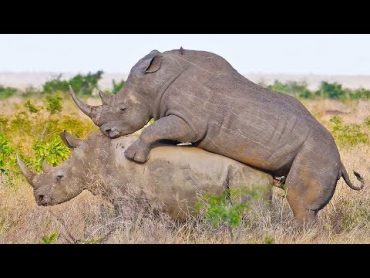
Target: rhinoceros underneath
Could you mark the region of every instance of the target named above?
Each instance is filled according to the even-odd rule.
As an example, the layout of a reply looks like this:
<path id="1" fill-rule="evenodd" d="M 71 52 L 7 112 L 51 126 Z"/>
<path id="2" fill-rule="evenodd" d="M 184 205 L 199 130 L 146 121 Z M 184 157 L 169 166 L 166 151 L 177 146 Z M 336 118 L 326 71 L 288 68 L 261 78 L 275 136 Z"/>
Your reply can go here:
<path id="1" fill-rule="evenodd" d="M 353 185 L 342 162 L 336 145 L 332 136 L 310 113 L 296 98 L 287 95 L 271 91 L 250 81 L 240 74 L 223 58 L 210 52 L 181 49 L 162 52 L 154 50 L 137 62 L 130 72 L 123 90 L 110 98 L 101 94 L 103 105 L 94 107 L 88 105 L 79 100 L 71 90 L 72 97 L 81 110 L 90 117 L 103 133 L 111 138 L 129 134 L 141 128 L 152 118 L 157 120 L 154 124 L 145 128 L 138 140 L 125 150 L 125 156 L 137 162 L 148 161 L 151 145 L 159 139 L 166 139 L 193 143 L 206 150 L 226 156 L 276 176 L 286 176 L 287 199 L 298 221 L 315 220 L 318 211 L 324 207 L 333 196 L 338 179 L 342 177 L 352 189 L 360 190 L 363 186 L 363 178 L 355 171 L 356 178 L 362 182 L 360 186 Z"/>
<path id="2" fill-rule="evenodd" d="M 152 158 L 147 164 L 137 164 L 127 159 L 122 151 L 138 138 L 134 135 L 127 136 L 112 140 L 102 134 L 95 134 L 84 140 L 78 139 L 65 132 L 60 135 L 64 142 L 73 149 L 71 157 L 60 165 L 56 167 L 47 167 L 43 173 L 37 175 L 31 172 L 18 157 L 18 163 L 23 173 L 34 189 L 35 199 L 39 205 L 53 205 L 65 202 L 79 195 L 85 189 L 90 191 L 94 194 L 100 194 L 115 205 L 119 203 L 121 194 L 125 194 L 129 188 L 131 193 L 136 192 L 133 196 L 143 198 L 160 206 L 174 218 L 183 219 L 192 209 L 199 196 L 204 193 L 221 194 L 228 188 L 240 188 L 248 190 L 257 190 L 261 192 L 264 199 L 268 201 L 271 199 L 273 180 L 270 175 L 251 168 L 237 161 L 193 147 L 159 144 L 153 149 Z"/>

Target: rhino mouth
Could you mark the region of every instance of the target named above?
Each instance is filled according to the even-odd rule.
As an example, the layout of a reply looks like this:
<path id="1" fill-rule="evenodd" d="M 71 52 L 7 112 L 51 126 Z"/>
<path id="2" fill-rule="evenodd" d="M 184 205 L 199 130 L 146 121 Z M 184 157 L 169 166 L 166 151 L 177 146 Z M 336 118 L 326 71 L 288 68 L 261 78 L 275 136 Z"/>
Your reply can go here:
<path id="1" fill-rule="evenodd" d="M 120 137 L 120 134 L 118 130 L 112 129 L 108 129 L 110 130 L 103 130 L 104 135 L 105 135 L 110 138 L 113 139 Z"/>

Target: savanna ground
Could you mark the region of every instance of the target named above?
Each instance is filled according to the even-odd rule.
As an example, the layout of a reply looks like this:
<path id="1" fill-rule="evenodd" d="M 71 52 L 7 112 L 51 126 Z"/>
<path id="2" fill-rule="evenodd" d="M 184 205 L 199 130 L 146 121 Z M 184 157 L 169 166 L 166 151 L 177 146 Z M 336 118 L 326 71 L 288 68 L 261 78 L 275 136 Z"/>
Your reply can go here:
<path id="1" fill-rule="evenodd" d="M 340 178 L 335 194 L 331 201 L 319 214 L 321 226 L 300 228 L 295 225 L 294 219 L 282 189 L 274 188 L 273 200 L 271 208 L 261 205 L 243 212 L 242 219 L 237 217 L 232 226 L 220 222 L 216 225 L 209 221 L 209 214 L 190 218 L 184 223 L 176 223 L 166 215 L 153 213 L 128 200 L 119 216 L 113 213 L 113 208 L 99 197 L 85 192 L 69 202 L 51 207 L 40 207 L 36 205 L 31 187 L 20 173 L 14 160 L 17 152 L 30 167 L 37 171 L 41 170 L 42 161 L 47 160 L 50 164 L 57 165 L 68 158 L 70 152 L 59 138 L 59 133 L 65 130 L 81 138 L 85 138 L 88 134 L 97 129 L 88 118 L 79 111 L 65 92 L 55 92 L 51 94 L 11 94 L 0 100 L 0 243 L 370 243 L 370 98 L 349 99 L 341 96 L 336 99 L 307 97 L 306 92 L 301 90 L 300 100 L 322 124 L 328 128 L 334 136 L 340 150 L 342 160 L 350 174 L 351 180 L 356 181 L 351 171 L 356 170 L 365 177 L 365 188 L 360 191 L 351 190 Z M 99 104 L 99 100 L 91 96 L 84 99 L 91 104 Z"/>

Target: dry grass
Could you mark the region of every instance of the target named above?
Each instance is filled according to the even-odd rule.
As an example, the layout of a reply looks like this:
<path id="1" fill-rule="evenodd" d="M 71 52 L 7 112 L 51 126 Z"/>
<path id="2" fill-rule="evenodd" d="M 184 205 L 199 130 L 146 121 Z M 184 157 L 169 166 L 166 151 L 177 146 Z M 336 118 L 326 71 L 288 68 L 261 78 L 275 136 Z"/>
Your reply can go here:
<path id="1" fill-rule="evenodd" d="M 54 207 L 38 207 L 34 200 L 31 187 L 19 176 L 0 176 L 0 243 L 41 243 L 43 237 L 56 232 L 58 235 L 56 243 L 221 243 L 370 243 L 370 144 L 360 144 L 360 145 L 341 147 L 340 151 L 343 161 L 349 172 L 356 170 L 365 176 L 366 187 L 360 192 L 351 190 L 342 179 L 338 182 L 337 189 L 332 200 L 319 214 L 321 225 L 304 229 L 296 227 L 293 216 L 282 190 L 274 188 L 273 204 L 270 208 L 261 205 L 254 208 L 246 214 L 240 226 L 234 230 L 234 242 L 230 238 L 229 233 L 226 227 L 214 228 L 201 217 L 190 219 L 182 223 L 175 223 L 167 215 L 155 213 L 128 200 L 122 208 L 122 214 L 117 216 L 110 204 L 87 192 L 68 202 Z M 330 117 L 338 113 L 346 123 L 362 123 L 364 119 L 370 115 L 370 102 L 363 101 L 343 103 L 331 100 L 322 101 L 305 101 L 305 105 L 324 125 L 328 126 Z M 1 111 L 3 115 L 9 115 L 14 112 L 14 105 L 22 101 L 18 99 L 11 99 L 0 103 L 0 108 L 9 107 Z M 75 108 L 68 102 L 63 113 L 76 112 Z M 354 180 L 353 174 L 350 179 Z"/>

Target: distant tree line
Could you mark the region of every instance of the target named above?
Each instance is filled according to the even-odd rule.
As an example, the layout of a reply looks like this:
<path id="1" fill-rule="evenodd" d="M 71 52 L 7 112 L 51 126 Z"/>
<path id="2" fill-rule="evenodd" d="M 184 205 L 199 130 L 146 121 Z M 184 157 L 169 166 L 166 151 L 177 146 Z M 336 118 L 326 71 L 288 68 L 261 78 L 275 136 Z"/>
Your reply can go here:
<path id="1" fill-rule="evenodd" d="M 71 85 L 77 94 L 81 96 L 92 96 L 94 90 L 98 87 L 98 83 L 101 79 L 104 71 L 97 71 L 96 73 L 78 74 L 69 79 L 62 79 L 62 74 L 58 75 L 57 77 L 47 81 L 42 85 L 40 89 L 37 89 L 33 87 L 29 87 L 23 90 L 20 90 L 15 88 L 2 86 L 0 84 L 0 99 L 4 99 L 12 96 L 18 93 L 19 95 L 26 96 L 38 95 L 51 94 L 58 92 L 67 92 L 69 89 L 69 85 Z M 124 80 L 119 81 L 113 80 L 111 89 L 107 91 L 113 94 L 115 94 L 121 90 L 122 90 L 125 84 Z"/>

